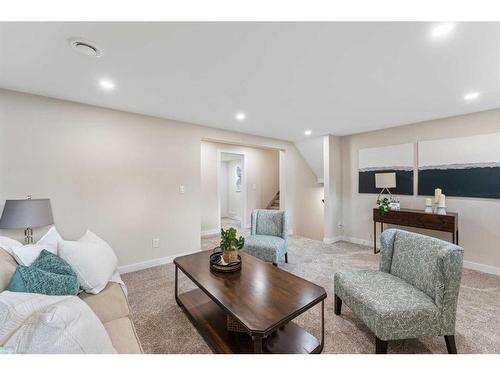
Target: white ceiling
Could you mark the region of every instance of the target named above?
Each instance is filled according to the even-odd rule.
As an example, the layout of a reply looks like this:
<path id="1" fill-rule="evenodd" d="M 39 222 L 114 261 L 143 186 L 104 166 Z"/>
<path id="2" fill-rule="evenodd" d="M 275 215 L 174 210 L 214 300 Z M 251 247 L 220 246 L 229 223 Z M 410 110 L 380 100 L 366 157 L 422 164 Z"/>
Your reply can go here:
<path id="1" fill-rule="evenodd" d="M 185 121 L 209 126 L 296 141 L 304 139 L 304 129 L 312 129 L 314 136 L 328 133 L 342 135 L 500 107 L 500 23 L 457 23 L 449 36 L 435 41 L 430 35 L 435 23 L 138 23 L 0 23 L 0 87 L 117 109 Z M 94 42 L 105 51 L 101 58 L 84 57 L 68 47 L 67 39 L 74 36 L 83 37 Z M 101 91 L 96 82 L 103 77 L 115 81 L 116 89 L 110 92 Z M 471 90 L 480 91 L 480 97 L 474 102 L 465 102 L 462 97 Z M 248 118 L 242 122 L 235 121 L 234 114 L 243 110 Z"/>

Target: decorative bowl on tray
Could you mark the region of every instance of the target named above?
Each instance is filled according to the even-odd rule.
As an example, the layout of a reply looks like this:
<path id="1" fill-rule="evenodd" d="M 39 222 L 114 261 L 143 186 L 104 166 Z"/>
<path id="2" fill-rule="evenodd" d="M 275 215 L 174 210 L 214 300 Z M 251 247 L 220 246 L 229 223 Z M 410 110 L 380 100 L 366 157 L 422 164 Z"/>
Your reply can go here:
<path id="1" fill-rule="evenodd" d="M 235 272 L 241 269 L 241 258 L 238 253 L 236 260 L 227 263 L 224 259 L 223 253 L 220 247 L 216 247 L 213 252 L 210 256 L 210 269 L 215 272 L 222 273 L 228 273 Z"/>

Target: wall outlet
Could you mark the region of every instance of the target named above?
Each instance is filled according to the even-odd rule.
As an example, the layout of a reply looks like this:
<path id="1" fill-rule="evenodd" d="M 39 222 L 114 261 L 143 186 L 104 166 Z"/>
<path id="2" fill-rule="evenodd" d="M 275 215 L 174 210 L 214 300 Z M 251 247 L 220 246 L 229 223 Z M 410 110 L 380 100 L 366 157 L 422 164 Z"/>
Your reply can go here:
<path id="1" fill-rule="evenodd" d="M 343 227 L 343 225 L 340 221 L 337 225 L 338 229 L 342 229 Z"/>
<path id="2" fill-rule="evenodd" d="M 186 193 L 185 192 L 185 187 L 184 185 L 180 185 L 179 188 L 179 192 L 182 194 Z"/>
<path id="3" fill-rule="evenodd" d="M 152 247 L 154 248 L 158 248 L 160 245 L 160 239 L 158 238 L 153 238 L 152 241 Z"/>

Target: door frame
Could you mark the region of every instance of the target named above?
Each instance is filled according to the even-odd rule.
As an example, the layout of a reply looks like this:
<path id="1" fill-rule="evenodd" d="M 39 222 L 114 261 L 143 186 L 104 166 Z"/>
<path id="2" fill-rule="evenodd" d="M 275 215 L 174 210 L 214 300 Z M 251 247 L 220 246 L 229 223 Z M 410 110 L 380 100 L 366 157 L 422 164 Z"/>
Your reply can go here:
<path id="1" fill-rule="evenodd" d="M 244 152 L 233 152 L 220 149 L 217 149 L 217 166 L 216 170 L 217 200 L 218 231 L 220 232 L 221 228 L 221 188 L 220 184 L 221 170 L 221 164 L 222 160 L 221 155 L 223 153 L 233 154 L 242 156 L 242 182 L 241 186 L 242 200 L 242 207 L 241 228 L 247 228 L 247 177 L 246 160 L 246 156 Z"/>

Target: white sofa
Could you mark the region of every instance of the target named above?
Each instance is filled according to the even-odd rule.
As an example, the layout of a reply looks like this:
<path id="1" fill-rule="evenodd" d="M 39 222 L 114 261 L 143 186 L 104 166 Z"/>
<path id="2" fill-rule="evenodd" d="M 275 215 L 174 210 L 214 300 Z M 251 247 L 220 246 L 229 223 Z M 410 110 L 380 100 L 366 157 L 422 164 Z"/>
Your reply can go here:
<path id="1" fill-rule="evenodd" d="M 103 324 L 109 336 L 116 351 L 121 354 L 139 354 L 143 352 L 133 324 L 130 310 L 126 296 L 119 284 L 110 282 L 103 291 L 95 295 L 83 292 L 78 296 L 89 305 Z M 15 271 L 17 264 L 14 258 L 8 253 L 4 249 L 0 248 L 0 292 L 6 289 Z"/>

